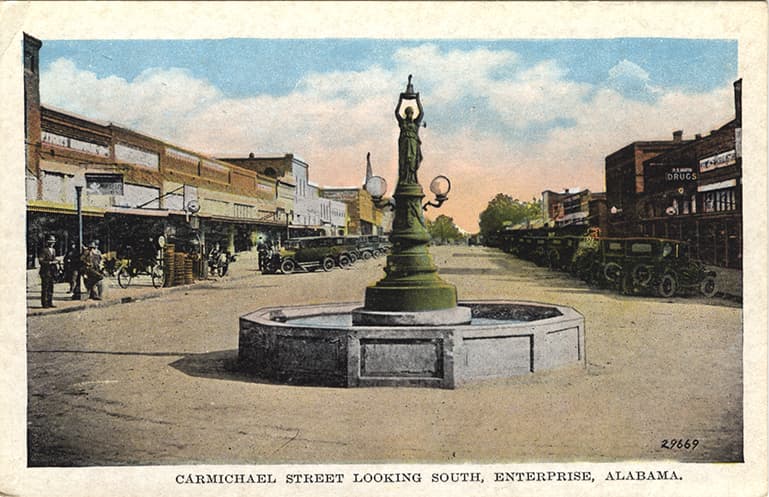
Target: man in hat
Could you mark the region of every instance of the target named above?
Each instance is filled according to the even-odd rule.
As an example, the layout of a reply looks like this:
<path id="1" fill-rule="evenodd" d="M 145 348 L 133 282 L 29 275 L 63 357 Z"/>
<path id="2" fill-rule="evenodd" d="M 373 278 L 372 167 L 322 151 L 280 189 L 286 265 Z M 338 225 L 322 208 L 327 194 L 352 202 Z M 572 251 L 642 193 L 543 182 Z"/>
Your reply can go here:
<path id="1" fill-rule="evenodd" d="M 56 240 L 53 235 L 49 235 L 46 239 L 45 245 L 41 250 L 38 257 L 40 265 L 39 273 L 41 280 L 41 303 L 43 308 L 54 308 L 53 301 L 54 285 L 57 261 L 56 260 L 55 246 Z"/>
<path id="2" fill-rule="evenodd" d="M 82 262 L 84 269 L 84 273 L 85 285 L 90 299 L 101 300 L 102 296 L 103 275 L 101 271 L 102 259 L 102 255 L 98 248 L 98 240 L 94 240 L 87 247 L 82 258 Z"/>

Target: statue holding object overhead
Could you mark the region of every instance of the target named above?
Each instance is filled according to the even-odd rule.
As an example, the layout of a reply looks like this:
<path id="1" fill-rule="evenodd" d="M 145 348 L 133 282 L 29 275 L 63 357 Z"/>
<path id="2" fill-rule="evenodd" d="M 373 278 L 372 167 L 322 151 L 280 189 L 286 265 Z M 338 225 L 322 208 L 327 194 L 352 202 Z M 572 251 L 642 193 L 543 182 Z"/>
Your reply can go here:
<path id="1" fill-rule="evenodd" d="M 399 183 L 408 184 L 418 184 L 417 171 L 423 158 L 421 150 L 421 141 L 418 134 L 423 118 L 423 109 L 419 97 L 419 93 L 415 93 L 411 81 L 412 76 L 409 75 L 406 92 L 400 94 L 400 98 L 395 110 L 395 115 L 400 128 L 400 133 L 398 142 L 399 160 Z M 409 105 L 405 108 L 403 117 L 400 112 L 404 100 L 415 100 L 418 114 L 414 118 L 414 107 Z"/>

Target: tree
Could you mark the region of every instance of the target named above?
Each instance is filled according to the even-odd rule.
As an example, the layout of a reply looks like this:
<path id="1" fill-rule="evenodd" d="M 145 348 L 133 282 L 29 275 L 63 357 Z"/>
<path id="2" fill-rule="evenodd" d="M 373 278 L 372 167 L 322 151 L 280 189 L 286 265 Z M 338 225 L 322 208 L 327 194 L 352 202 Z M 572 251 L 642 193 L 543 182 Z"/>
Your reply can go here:
<path id="1" fill-rule="evenodd" d="M 499 193 L 489 202 L 485 210 L 480 213 L 479 220 L 480 231 L 484 238 L 498 231 L 507 225 L 512 225 L 534 221 L 542 217 L 541 204 L 534 198 L 529 202 L 522 202 L 506 194 Z"/>
<path id="2" fill-rule="evenodd" d="M 427 228 L 433 240 L 437 243 L 444 243 L 463 238 L 463 235 L 459 229 L 454 223 L 453 218 L 445 215 L 440 215 L 433 221 L 427 221 Z"/>

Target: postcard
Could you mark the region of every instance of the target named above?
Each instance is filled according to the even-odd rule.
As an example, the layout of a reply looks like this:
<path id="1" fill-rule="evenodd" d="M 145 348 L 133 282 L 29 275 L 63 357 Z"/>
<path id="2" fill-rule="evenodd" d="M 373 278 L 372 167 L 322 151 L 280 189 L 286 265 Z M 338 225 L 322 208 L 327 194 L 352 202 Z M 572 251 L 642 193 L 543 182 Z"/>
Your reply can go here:
<path id="1" fill-rule="evenodd" d="M 3 192 L 3 395 L 0 494 L 24 496 L 185 495 L 767 495 L 767 231 L 767 5 L 749 2 L 571 3 L 504 2 L 94 3 L 16 2 L 2 8 L 3 157 L 9 162 Z"/>

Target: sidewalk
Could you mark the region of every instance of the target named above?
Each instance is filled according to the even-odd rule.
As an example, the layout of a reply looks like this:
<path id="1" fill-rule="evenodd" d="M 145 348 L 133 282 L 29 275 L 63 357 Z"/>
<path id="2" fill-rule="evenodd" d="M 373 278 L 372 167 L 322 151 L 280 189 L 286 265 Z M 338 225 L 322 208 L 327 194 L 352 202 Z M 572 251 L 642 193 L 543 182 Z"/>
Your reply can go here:
<path id="1" fill-rule="evenodd" d="M 83 288 L 82 300 L 72 300 L 72 294 L 68 292 L 69 283 L 61 283 L 55 284 L 53 301 L 55 308 L 42 308 L 41 301 L 41 282 L 37 269 L 27 270 L 26 277 L 27 282 L 26 289 L 27 316 L 44 315 L 71 312 L 88 308 L 112 306 L 116 304 L 133 302 L 158 297 L 171 292 L 188 289 L 222 280 L 224 281 L 240 279 L 260 274 L 258 270 L 258 257 L 256 252 L 243 252 L 236 255 L 236 261 L 229 265 L 228 273 L 223 278 L 213 277 L 203 280 L 196 280 L 193 284 L 159 288 L 153 288 L 149 275 L 142 275 L 132 279 L 130 285 L 124 289 L 119 286 L 116 277 L 106 276 L 107 288 L 101 301 L 87 299 L 87 294 Z"/>

